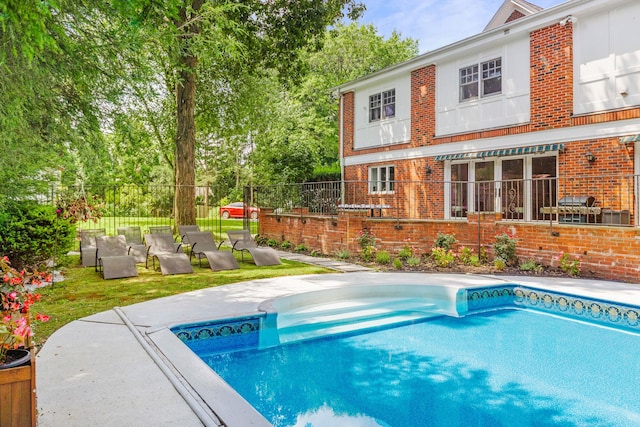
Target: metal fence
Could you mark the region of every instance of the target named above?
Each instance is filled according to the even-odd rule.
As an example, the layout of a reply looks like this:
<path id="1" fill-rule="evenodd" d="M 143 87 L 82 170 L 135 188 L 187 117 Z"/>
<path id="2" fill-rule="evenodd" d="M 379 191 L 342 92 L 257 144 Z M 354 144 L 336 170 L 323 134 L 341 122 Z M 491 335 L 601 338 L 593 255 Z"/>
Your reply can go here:
<path id="1" fill-rule="evenodd" d="M 77 222 L 78 229 L 104 229 L 108 235 L 116 235 L 118 228 L 139 226 L 144 234 L 149 228 L 168 225 L 175 229 L 173 210 L 175 187 L 167 185 L 113 185 L 62 187 L 55 185 L 50 185 L 47 190 L 28 193 L 26 197 L 44 204 L 58 205 L 61 199 L 73 200 L 84 197 L 99 208 L 100 218 Z M 227 200 L 228 189 L 208 186 L 194 186 L 196 221 L 202 230 L 211 230 L 217 239 L 226 239 L 225 231 L 229 229 L 242 228 L 250 229 L 254 234 L 258 232 L 257 222 L 250 219 L 248 215 L 239 219 L 223 219 L 219 214 L 221 204 L 238 200 Z"/>
<path id="2" fill-rule="evenodd" d="M 272 209 L 275 214 L 336 216 L 340 211 L 362 211 L 369 215 L 397 219 L 463 219 L 474 213 L 500 213 L 503 220 L 527 222 L 539 222 L 543 221 L 570 224 L 634 225 L 636 199 L 635 192 L 638 187 L 638 176 L 560 177 L 545 177 L 530 179 L 473 182 L 465 181 L 391 181 L 382 186 L 378 183 L 362 181 L 327 182 L 255 187 L 252 193 L 253 199 L 259 207 Z"/>

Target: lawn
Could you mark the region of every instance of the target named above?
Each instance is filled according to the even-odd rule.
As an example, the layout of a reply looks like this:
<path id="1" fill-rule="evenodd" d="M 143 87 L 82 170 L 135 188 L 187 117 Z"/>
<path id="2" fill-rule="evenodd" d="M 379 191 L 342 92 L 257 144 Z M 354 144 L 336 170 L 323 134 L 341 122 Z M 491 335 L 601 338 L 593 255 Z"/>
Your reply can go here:
<path id="1" fill-rule="evenodd" d="M 240 270 L 221 271 L 213 272 L 204 263 L 202 268 L 194 264 L 194 274 L 165 276 L 142 265 L 138 265 L 139 276 L 125 279 L 103 280 L 93 267 L 82 267 L 78 256 L 71 256 L 69 266 L 63 270 L 64 280 L 38 290 L 43 299 L 32 307 L 35 312 L 50 315 L 50 321 L 33 325 L 36 345 L 41 346 L 48 337 L 61 327 L 75 320 L 116 307 L 120 307 L 195 290 L 251 280 L 281 276 L 327 273 L 332 271 L 323 268 L 282 259 L 282 265 L 257 267 L 245 253 L 245 262 L 239 262 Z"/>

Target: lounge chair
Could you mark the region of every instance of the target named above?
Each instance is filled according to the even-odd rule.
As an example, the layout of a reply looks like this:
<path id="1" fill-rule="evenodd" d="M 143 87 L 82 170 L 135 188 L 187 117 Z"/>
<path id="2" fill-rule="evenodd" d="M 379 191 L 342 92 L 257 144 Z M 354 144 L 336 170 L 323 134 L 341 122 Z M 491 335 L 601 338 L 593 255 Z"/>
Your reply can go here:
<path id="1" fill-rule="evenodd" d="M 128 253 L 136 259 L 136 263 L 142 263 L 146 261 L 146 247 L 143 242 L 142 238 L 141 229 L 139 226 L 132 226 L 126 227 L 117 228 L 117 234 L 125 236 L 128 247 Z"/>
<path id="2" fill-rule="evenodd" d="M 96 236 L 103 236 L 107 233 L 104 228 L 101 229 L 96 229 L 80 230 L 80 254 L 81 262 L 83 267 L 96 267 Z"/>
<path id="3" fill-rule="evenodd" d="M 210 267 L 213 271 L 222 270 L 239 269 L 237 261 L 232 252 L 219 250 L 220 244 L 216 245 L 211 232 L 205 232 L 187 232 L 186 236 L 191 245 L 190 261 L 193 257 L 198 258 L 200 268 L 203 257 L 207 259 Z"/>
<path id="4" fill-rule="evenodd" d="M 183 226 L 178 226 L 178 231 L 180 236 L 180 240 L 184 249 L 188 249 L 191 245 L 191 243 L 188 238 L 187 235 L 188 232 L 199 232 L 201 231 L 198 225 L 181 225 Z"/>
<path id="5" fill-rule="evenodd" d="M 135 258 L 129 254 L 127 243 L 124 235 L 116 236 L 96 236 L 96 271 L 100 272 L 104 279 L 112 279 L 138 276 Z"/>
<path id="6" fill-rule="evenodd" d="M 180 245 L 175 243 L 171 234 L 155 233 L 157 234 L 145 234 L 145 243 L 147 247 L 145 266 L 148 268 L 148 262 L 150 257 L 152 259 L 153 269 L 156 270 L 155 261 L 157 259 L 160 265 L 160 269 L 163 275 L 178 274 L 185 274 L 192 273 L 193 271 L 190 261 L 186 254 L 182 251 Z"/>
<path id="7" fill-rule="evenodd" d="M 269 247 L 259 247 L 248 230 L 230 230 L 226 232 L 233 251 L 241 251 L 242 256 L 245 250 L 250 253 L 254 261 L 257 266 L 276 265 L 282 263 L 275 250 Z M 244 261 L 243 255 L 242 260 Z"/>
<path id="8" fill-rule="evenodd" d="M 173 236 L 173 230 L 171 226 L 167 225 L 165 226 L 150 226 L 149 229 L 149 233 L 152 234 L 168 234 L 171 236 L 175 243 L 174 244 L 176 250 L 182 246 L 181 242 L 176 242 Z"/>

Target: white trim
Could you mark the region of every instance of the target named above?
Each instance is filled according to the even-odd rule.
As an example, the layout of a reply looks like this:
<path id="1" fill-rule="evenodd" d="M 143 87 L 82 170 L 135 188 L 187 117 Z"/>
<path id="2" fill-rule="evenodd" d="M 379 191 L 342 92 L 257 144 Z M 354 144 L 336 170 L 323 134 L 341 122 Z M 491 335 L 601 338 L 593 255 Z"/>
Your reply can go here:
<path id="1" fill-rule="evenodd" d="M 464 152 L 471 152 L 555 143 L 565 143 L 589 139 L 617 137 L 634 134 L 640 134 L 640 118 L 582 126 L 567 127 L 543 131 L 529 132 L 515 135 L 487 138 L 482 138 L 461 142 L 442 144 L 376 153 L 350 156 L 344 158 L 344 166 L 349 166 L 373 163 L 417 159 Z"/>

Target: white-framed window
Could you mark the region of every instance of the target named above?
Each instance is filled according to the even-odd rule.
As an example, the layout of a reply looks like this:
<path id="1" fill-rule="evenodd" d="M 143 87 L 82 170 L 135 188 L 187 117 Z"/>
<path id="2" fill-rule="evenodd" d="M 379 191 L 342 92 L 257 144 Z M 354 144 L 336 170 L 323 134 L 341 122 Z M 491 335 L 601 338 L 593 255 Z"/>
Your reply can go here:
<path id="1" fill-rule="evenodd" d="M 369 193 L 388 193 L 394 191 L 394 185 L 395 175 L 394 166 L 377 166 L 369 168 Z"/>
<path id="2" fill-rule="evenodd" d="M 369 122 L 377 121 L 382 119 L 395 117 L 395 89 L 391 89 L 389 90 L 374 94 L 369 96 Z"/>
<path id="3" fill-rule="evenodd" d="M 459 72 L 460 101 L 462 101 L 498 94 L 502 91 L 501 79 L 502 75 L 502 67 L 501 58 L 496 58 L 491 60 L 461 68 Z"/>

